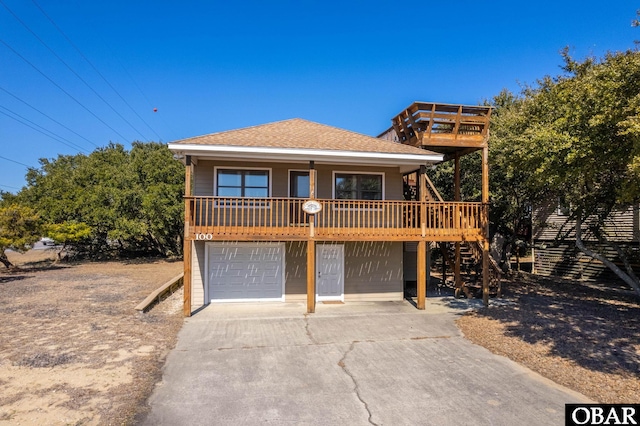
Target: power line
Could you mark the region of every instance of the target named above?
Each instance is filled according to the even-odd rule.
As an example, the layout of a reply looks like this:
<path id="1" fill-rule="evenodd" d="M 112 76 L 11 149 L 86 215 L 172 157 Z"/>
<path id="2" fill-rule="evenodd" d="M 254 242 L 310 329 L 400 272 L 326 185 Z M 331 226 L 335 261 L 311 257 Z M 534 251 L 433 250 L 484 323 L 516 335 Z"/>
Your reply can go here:
<path id="1" fill-rule="evenodd" d="M 150 107 L 154 109 L 154 106 L 146 95 L 142 90 L 133 77 L 128 71 L 127 69 L 121 61 L 116 57 L 116 59 L 122 68 L 133 83 L 134 85 L 142 95 L 145 99 Z M 177 135 L 164 119 L 162 119 L 163 124 L 167 127 L 175 139 L 176 135 Z M 160 142 L 162 141 L 160 137 Z"/>
<path id="2" fill-rule="evenodd" d="M 81 81 L 101 100 L 116 114 L 144 139 L 148 141 L 148 139 L 123 116 L 105 99 L 64 60 L 49 46 L 23 21 L 10 9 L 6 6 L 2 0 L 0 0 L 0 4 L 4 6 L 18 22 L 19 22 L 46 48 Z"/>
<path id="3" fill-rule="evenodd" d="M 25 164 L 18 161 L 7 158 L 3 156 L 0 156 L 0 159 L 4 159 L 4 160 L 18 164 L 28 168 L 32 168 L 34 167 Z"/>
<path id="4" fill-rule="evenodd" d="M 26 126 L 31 128 L 65 145 L 78 151 L 88 153 L 82 147 L 59 135 L 54 132 L 49 130 L 11 110 L 7 108 L 0 105 L 0 108 L 8 112 L 13 115 L 13 116 L 1 111 L 0 112 L 6 116 L 15 120 Z"/>
<path id="5" fill-rule="evenodd" d="M 7 188 L 20 190 L 21 189 L 13 186 L 12 186 L 0 184 L 1 187 L 3 187 Z"/>
<path id="6" fill-rule="evenodd" d="M 97 146 L 96 144 L 87 138 L 71 129 L 65 125 L 38 109 L 1 86 L 0 85 L 0 89 L 17 100 L 21 102 L 30 108 L 34 110 L 47 118 L 57 124 L 93 145 Z"/>
<path id="7" fill-rule="evenodd" d="M 67 146 L 79 151 L 87 153 L 83 148 L 52 132 L 35 123 L 4 107 L 0 106 L 3 109 L 20 118 L 17 118 L 0 110 L 0 113 L 38 132 Z M 27 123 L 23 122 L 26 121 Z"/>
<path id="8" fill-rule="evenodd" d="M 54 21 L 43 9 L 35 0 L 31 0 L 34 4 L 41 12 L 51 23 L 57 30 L 69 43 L 79 54 L 94 70 L 103 80 L 118 96 L 129 108 L 160 140 L 161 138 L 159 134 L 148 124 L 126 100 L 87 57 L 83 53 L 62 30 Z"/>
<path id="9" fill-rule="evenodd" d="M 78 145 L 71 141 L 59 135 L 54 132 L 49 130 L 11 110 L 5 107 L 0 105 L 0 109 L 1 108 L 10 113 L 29 123 L 45 132 L 54 136 L 59 139 L 60 142 L 79 151 L 83 152 L 87 152 L 82 146 Z M 5 113 L 5 115 L 9 115 Z"/>
<path id="10" fill-rule="evenodd" d="M 103 124 L 119 136 L 125 141 L 128 139 L 125 137 L 112 127 L 94 113 L 64 89 L 58 84 L 32 63 L 14 49 L 8 44 L 4 40 L 0 39 L 0 43 L 2 43 L 16 55 L 33 68 L 44 77 L 60 90 L 64 93 Z M 97 148 L 99 146 L 94 144 Z"/>

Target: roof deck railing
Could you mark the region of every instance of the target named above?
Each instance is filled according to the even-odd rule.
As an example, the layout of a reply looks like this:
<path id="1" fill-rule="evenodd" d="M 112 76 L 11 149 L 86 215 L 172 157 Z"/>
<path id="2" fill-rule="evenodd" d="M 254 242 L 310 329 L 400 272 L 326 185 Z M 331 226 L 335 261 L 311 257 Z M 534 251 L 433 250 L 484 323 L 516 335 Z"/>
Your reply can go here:
<path id="1" fill-rule="evenodd" d="M 480 148 L 487 144 L 491 107 L 487 106 L 472 106 L 422 102 L 415 102 L 392 119 L 392 127 L 379 137 L 418 147 L 422 147 L 436 151 L 448 153 L 458 148 Z M 445 148 L 438 151 L 438 147 Z"/>

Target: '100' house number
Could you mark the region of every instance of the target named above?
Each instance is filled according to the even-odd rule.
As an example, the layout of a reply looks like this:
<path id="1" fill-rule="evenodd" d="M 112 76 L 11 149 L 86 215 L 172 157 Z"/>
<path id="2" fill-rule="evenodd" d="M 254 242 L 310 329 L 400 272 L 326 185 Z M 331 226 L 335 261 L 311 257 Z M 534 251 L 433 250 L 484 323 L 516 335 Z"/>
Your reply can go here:
<path id="1" fill-rule="evenodd" d="M 195 236 L 195 240 L 211 240 L 213 239 L 213 235 L 210 233 L 205 234 L 203 233 L 196 233 Z"/>

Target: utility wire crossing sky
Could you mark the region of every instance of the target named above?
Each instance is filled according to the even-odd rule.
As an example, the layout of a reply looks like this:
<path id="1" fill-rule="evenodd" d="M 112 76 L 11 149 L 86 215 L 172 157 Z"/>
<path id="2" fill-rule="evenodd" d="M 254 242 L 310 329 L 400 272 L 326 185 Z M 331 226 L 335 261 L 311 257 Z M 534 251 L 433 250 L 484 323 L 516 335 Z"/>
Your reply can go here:
<path id="1" fill-rule="evenodd" d="M 234 4 L 219 1 L 178 4 L 167 1 L 121 1 L 97 2 L 38 0 L 0 0 L 0 190 L 16 193 L 24 186 L 26 169 L 39 166 L 39 159 L 90 152 L 111 142 L 129 147 L 132 141 L 158 141 L 163 142 L 291 118 L 302 118 L 374 136 L 390 127 L 390 119 L 415 100 L 476 105 L 490 99 L 505 88 L 516 92 L 546 75 L 560 75 L 562 62 L 559 51 L 567 45 L 576 59 L 634 48 L 634 40 L 640 39 L 640 29 L 630 26 L 640 3 L 624 0 L 606 3 L 589 1 L 515 3 L 503 1 L 484 3 L 465 1 L 435 3 L 423 6 L 386 1 L 251 1 Z"/>

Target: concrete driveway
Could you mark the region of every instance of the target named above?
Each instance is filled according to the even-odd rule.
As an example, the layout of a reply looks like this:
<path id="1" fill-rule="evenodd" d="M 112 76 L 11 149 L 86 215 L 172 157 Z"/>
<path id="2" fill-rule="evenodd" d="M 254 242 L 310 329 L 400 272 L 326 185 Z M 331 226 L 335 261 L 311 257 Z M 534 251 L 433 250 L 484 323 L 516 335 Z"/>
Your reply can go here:
<path id="1" fill-rule="evenodd" d="M 468 307 L 467 302 L 448 298 L 429 298 L 426 311 L 419 311 L 407 302 L 318 304 L 316 314 L 304 315 L 306 305 L 297 303 L 212 305 L 186 320 L 176 347 L 168 356 L 162 380 L 149 400 L 151 411 L 142 424 L 150 425 L 316 424 L 321 425 L 559 425 L 564 424 L 564 403 L 589 402 L 586 397 L 561 387 L 503 357 L 497 356 L 465 339 L 454 325 L 455 317 Z"/>

